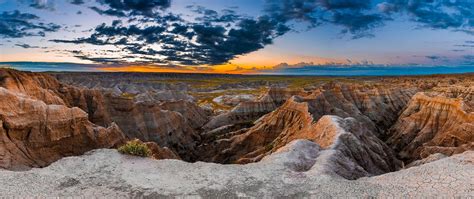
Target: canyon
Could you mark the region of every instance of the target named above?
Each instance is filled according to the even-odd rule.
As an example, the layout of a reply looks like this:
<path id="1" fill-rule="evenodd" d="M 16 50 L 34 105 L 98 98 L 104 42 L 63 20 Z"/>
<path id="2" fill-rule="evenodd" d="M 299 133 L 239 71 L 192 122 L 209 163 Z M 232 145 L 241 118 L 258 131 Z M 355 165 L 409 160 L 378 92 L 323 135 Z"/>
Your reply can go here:
<path id="1" fill-rule="evenodd" d="M 44 195 L 49 189 L 56 196 L 89 196 L 108 193 L 120 197 L 196 196 L 201 197 L 299 197 L 325 196 L 394 197 L 405 195 L 418 196 L 448 196 L 473 197 L 472 183 L 474 162 L 474 74 L 392 77 L 279 77 L 232 75 L 133 73 L 35 73 L 0 68 L 0 161 L 2 189 L 17 190 L 10 194 L 28 196 Z M 153 152 L 152 158 L 139 158 L 120 154 L 114 149 L 133 139 L 142 140 Z M 25 187 L 16 187 L 12 180 L 21 176 L 33 184 Z M 39 178 L 49 181 L 59 181 L 28 190 Z M 442 186 L 444 177 L 455 179 Z M 330 186 L 342 186 L 341 190 L 332 190 Z M 390 183 L 396 185 L 394 189 L 386 190 Z M 106 184 L 94 190 L 101 183 L 98 178 Z M 96 181 L 87 178 L 96 174 Z M 432 190 L 423 186 L 442 188 Z"/>

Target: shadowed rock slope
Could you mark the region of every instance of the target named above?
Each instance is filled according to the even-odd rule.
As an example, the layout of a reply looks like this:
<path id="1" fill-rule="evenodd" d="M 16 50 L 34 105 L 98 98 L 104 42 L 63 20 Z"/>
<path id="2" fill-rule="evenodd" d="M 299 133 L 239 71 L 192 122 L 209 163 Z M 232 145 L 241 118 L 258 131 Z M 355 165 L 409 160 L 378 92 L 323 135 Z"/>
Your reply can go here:
<path id="1" fill-rule="evenodd" d="M 224 163 L 245 163 L 257 161 L 281 147 L 296 139 L 310 139 L 327 147 L 325 143 L 334 140 L 333 136 L 325 135 L 331 132 L 338 132 L 327 122 L 319 121 L 324 115 L 334 115 L 343 118 L 353 118 L 354 122 L 364 128 L 363 132 L 376 144 L 377 152 L 388 156 L 392 160 L 388 161 L 392 166 L 384 171 L 395 170 L 401 166 L 394 157 L 394 152 L 381 141 L 385 134 L 384 130 L 390 127 L 396 120 L 400 112 L 409 100 L 411 96 L 415 94 L 417 89 L 409 88 L 386 88 L 379 86 L 350 85 L 330 84 L 305 96 L 295 96 L 280 107 L 256 121 L 254 126 L 247 130 L 231 133 L 231 137 L 216 140 L 210 143 L 201 146 L 203 160 Z M 361 143 L 362 146 L 369 143 Z M 327 136 L 320 136 L 322 134 Z"/>
<path id="2" fill-rule="evenodd" d="M 465 90 L 467 91 L 454 93 L 450 91 L 443 94 L 425 93 L 419 93 L 413 97 L 405 110 L 396 123 L 390 130 L 391 137 L 389 138 L 387 143 L 392 146 L 394 150 L 398 151 L 398 157 L 408 162 L 427 157 L 432 154 L 439 153 L 450 155 L 474 149 L 474 114 L 470 105 L 472 102 L 472 87 Z"/>
<path id="3" fill-rule="evenodd" d="M 243 102 L 239 104 L 229 112 L 221 114 L 211 119 L 203 128 L 209 131 L 221 127 L 253 122 L 262 116 L 274 110 L 286 102 L 286 100 L 295 95 L 300 95 L 304 96 L 306 94 L 300 90 L 290 90 L 282 88 L 278 88 L 272 87 L 262 96 L 256 101 Z"/>

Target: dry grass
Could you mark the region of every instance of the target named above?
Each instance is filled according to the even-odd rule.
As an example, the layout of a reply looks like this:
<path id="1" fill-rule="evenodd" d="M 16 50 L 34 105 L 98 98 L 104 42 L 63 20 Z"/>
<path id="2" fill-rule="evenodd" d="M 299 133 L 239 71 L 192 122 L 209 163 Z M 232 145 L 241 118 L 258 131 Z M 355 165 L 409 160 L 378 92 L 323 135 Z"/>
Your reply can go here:
<path id="1" fill-rule="evenodd" d="M 120 153 L 137 156 L 143 157 L 147 157 L 151 156 L 151 151 L 148 147 L 148 146 L 136 139 L 134 140 L 128 141 L 125 145 L 121 146 L 118 150 Z"/>

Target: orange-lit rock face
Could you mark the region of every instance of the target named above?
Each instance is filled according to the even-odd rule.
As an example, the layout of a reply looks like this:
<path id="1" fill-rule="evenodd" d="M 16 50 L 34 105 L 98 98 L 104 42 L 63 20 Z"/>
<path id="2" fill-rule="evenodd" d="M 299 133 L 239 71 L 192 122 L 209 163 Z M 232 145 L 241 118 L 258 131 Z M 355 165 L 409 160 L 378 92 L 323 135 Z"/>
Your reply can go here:
<path id="1" fill-rule="evenodd" d="M 317 90 L 306 96 L 302 97 L 296 96 L 288 100 L 280 107 L 256 121 L 254 126 L 244 132 L 240 132 L 230 138 L 222 139 L 204 147 L 203 154 L 204 160 L 227 163 L 245 163 L 258 161 L 263 157 L 294 140 L 299 139 L 309 139 L 319 144 L 324 148 L 331 146 L 334 141 L 334 133 L 338 131 L 334 125 L 329 125 L 327 120 L 319 120 L 326 115 L 336 115 L 343 118 L 352 117 L 362 124 L 367 131 L 377 137 L 383 137 L 383 129 L 389 127 L 397 118 L 398 114 L 416 91 L 416 89 L 408 88 L 392 88 L 372 87 L 357 85 L 345 85 L 333 84 Z M 381 111 L 387 114 L 380 115 Z"/>
<path id="2" fill-rule="evenodd" d="M 48 104 L 60 104 L 64 105 L 65 103 L 62 99 L 55 94 L 53 90 L 59 88 L 60 84 L 57 80 L 52 78 L 48 75 L 35 73 L 21 72 L 13 70 L 8 70 L 4 69 L 0 71 L 0 87 L 3 87 L 11 91 L 24 94 L 36 99 L 40 100 Z"/>
<path id="3" fill-rule="evenodd" d="M 20 170 L 32 167 L 40 167 L 45 166 L 63 157 L 73 155 L 79 155 L 89 150 L 99 148 L 107 148 L 115 146 L 124 142 L 125 138 L 119 128 L 114 124 L 107 128 L 99 127 L 88 121 L 86 113 L 78 108 L 71 108 L 61 105 L 48 105 L 41 101 L 34 99 L 0 88 L 0 129 L 0 135 L 1 139 L 0 152 L 1 159 L 0 163 L 0 167 L 15 170 Z"/>
<path id="4" fill-rule="evenodd" d="M 410 162 L 417 159 L 424 158 L 435 153 L 442 153 L 446 155 L 450 155 L 468 150 L 474 149 L 474 113 L 468 111 L 473 109 L 468 104 L 471 99 L 472 94 L 466 93 L 457 98 L 453 98 L 445 97 L 441 94 L 432 97 L 428 96 L 434 94 L 417 93 L 412 99 L 403 113 L 390 131 L 391 136 L 388 142 L 397 151 L 400 158 Z M 452 96 L 449 92 L 446 96 Z M 462 96 L 469 97 L 463 99 Z"/>
<path id="5" fill-rule="evenodd" d="M 32 73 L 23 72 L 12 70 L 0 70 L 1 79 L 0 86 L 10 90 L 50 104 L 64 105 L 68 107 L 77 107 L 88 113 L 83 116 L 93 123 L 102 126 L 107 126 L 114 122 L 122 130 L 126 137 L 131 139 L 136 138 L 146 141 L 151 141 L 156 142 L 161 146 L 168 147 L 184 157 L 192 160 L 194 156 L 192 152 L 200 139 L 199 135 L 195 129 L 199 128 L 208 121 L 208 116 L 206 112 L 194 103 L 184 100 L 165 102 L 154 100 L 157 97 L 143 94 L 136 99 L 117 96 L 110 92 L 105 90 L 83 89 L 59 83 L 57 80 L 46 74 Z M 181 94 L 168 96 L 174 100 L 174 97 L 181 97 Z"/>

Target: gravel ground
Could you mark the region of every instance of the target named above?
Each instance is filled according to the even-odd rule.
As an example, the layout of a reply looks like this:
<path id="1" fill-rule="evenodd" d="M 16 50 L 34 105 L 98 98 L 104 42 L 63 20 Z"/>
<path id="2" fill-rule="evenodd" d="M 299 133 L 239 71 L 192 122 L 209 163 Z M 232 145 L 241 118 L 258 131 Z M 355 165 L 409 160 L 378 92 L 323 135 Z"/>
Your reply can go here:
<path id="1" fill-rule="evenodd" d="M 305 159 L 304 152 L 298 152 L 292 151 L 279 154 L 256 163 L 245 165 L 222 165 L 210 163 L 188 163 L 176 160 L 157 160 L 121 155 L 116 150 L 100 149 L 88 153 L 82 156 L 64 158 L 45 168 L 35 169 L 24 172 L 0 171 L 0 197 L 83 197 L 128 198 L 132 197 L 151 198 L 189 197 L 194 198 L 236 198 L 240 197 L 263 198 L 291 198 L 320 197 L 324 198 L 335 197 L 353 197 L 357 198 L 376 197 L 382 198 L 393 197 L 447 197 L 474 198 L 474 151 L 470 151 L 434 162 L 392 173 L 350 181 L 337 176 L 332 176 L 313 170 L 302 172 L 293 171 L 289 165 L 315 163 Z M 295 158 L 295 153 L 299 153 L 299 158 Z"/>

